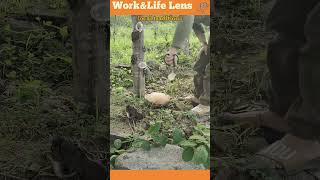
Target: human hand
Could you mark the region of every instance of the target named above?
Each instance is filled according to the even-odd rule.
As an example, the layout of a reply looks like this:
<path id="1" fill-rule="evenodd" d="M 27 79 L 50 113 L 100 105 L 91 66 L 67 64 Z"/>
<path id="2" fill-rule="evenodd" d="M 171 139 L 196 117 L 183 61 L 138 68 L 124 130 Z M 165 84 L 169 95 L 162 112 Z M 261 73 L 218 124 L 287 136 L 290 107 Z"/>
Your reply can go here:
<path id="1" fill-rule="evenodd" d="M 165 62 L 167 65 L 171 65 L 174 64 L 176 59 L 174 58 L 177 58 L 177 49 L 172 47 L 171 47 L 167 53 L 166 52 L 165 58 Z"/>

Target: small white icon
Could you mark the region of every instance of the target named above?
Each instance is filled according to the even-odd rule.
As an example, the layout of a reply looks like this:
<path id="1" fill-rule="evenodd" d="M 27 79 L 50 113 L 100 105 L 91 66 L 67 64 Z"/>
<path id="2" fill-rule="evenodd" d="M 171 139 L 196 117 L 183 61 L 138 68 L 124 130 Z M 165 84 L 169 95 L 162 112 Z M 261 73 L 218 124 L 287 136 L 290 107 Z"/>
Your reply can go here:
<path id="1" fill-rule="evenodd" d="M 199 9 L 203 14 L 204 12 L 209 6 L 207 2 L 201 2 L 199 5 Z"/>
<path id="2" fill-rule="evenodd" d="M 138 22 L 135 27 L 136 31 L 141 32 L 144 30 L 144 26 L 142 22 Z"/>
<path id="3" fill-rule="evenodd" d="M 147 68 L 147 64 L 144 62 L 140 62 L 138 65 L 138 66 L 140 69 L 144 69 Z"/>

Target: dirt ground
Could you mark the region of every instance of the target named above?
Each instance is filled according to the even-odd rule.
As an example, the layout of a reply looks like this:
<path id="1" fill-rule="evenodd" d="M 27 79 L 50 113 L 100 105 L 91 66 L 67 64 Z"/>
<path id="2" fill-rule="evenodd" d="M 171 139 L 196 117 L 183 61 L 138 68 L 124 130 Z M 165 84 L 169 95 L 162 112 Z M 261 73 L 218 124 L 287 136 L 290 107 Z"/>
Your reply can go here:
<path id="1" fill-rule="evenodd" d="M 52 167 L 47 155 L 50 150 L 50 138 L 55 135 L 65 136 L 81 147 L 91 159 L 107 163 L 108 129 L 105 115 L 98 118 L 94 116 L 82 113 L 72 99 L 72 74 L 70 61 L 71 57 L 71 44 L 69 39 L 63 39 L 63 35 L 68 36 L 66 32 L 68 8 L 67 1 L 62 0 L 54 1 L 31 0 L 8 1 L 0 1 L 0 53 L 1 61 L 0 82 L 0 179 L 8 178 L 17 179 L 31 179 L 39 175 L 47 175 L 51 179 L 55 179 Z"/>
<path id="2" fill-rule="evenodd" d="M 152 76 L 157 79 L 155 83 L 147 83 L 146 89 L 146 93 L 158 92 L 162 92 L 167 94 L 171 96 L 171 102 L 165 107 L 157 108 L 159 107 L 154 107 L 144 99 L 135 98 L 132 89 L 125 89 L 123 93 L 117 95 L 117 92 L 113 91 L 111 97 L 111 120 L 110 124 L 111 132 L 128 136 L 133 133 L 131 126 L 128 122 L 125 110 L 126 105 L 130 102 L 142 113 L 146 116 L 143 120 L 137 123 L 137 129 L 142 130 L 146 128 L 147 124 L 160 118 L 167 122 L 168 126 L 171 126 L 166 128 L 174 129 L 176 127 L 180 127 L 187 128 L 192 121 L 184 118 L 178 117 L 181 113 L 190 111 L 193 107 L 190 102 L 186 102 L 183 98 L 189 95 L 192 95 L 193 79 L 193 71 L 188 68 L 181 68 L 177 74 L 177 79 L 173 82 L 167 82 L 167 76 L 168 74 L 165 69 L 163 70 L 154 70 Z M 171 116 L 175 114 L 175 117 Z M 168 119 L 164 118 L 168 117 Z"/>

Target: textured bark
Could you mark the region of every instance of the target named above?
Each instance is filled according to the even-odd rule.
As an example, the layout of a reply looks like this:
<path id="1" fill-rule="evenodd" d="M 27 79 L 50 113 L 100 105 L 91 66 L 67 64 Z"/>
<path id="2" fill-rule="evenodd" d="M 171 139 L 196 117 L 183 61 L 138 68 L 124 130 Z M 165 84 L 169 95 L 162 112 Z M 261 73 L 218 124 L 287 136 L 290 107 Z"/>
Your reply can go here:
<path id="1" fill-rule="evenodd" d="M 133 52 L 131 60 L 131 66 L 133 78 L 134 93 L 139 97 L 144 97 L 145 91 L 145 80 L 144 69 L 139 68 L 139 63 L 144 62 L 144 29 L 140 32 L 136 30 L 136 25 L 138 21 L 136 16 L 132 16 L 133 27 L 132 36 L 132 44 Z"/>
<path id="2" fill-rule="evenodd" d="M 105 0 L 71 0 L 70 4 L 72 11 L 72 34 L 73 56 L 74 89 L 74 97 L 77 102 L 83 105 L 84 110 L 91 114 L 95 114 L 98 112 L 105 112 L 107 109 L 108 89 L 108 81 L 107 77 L 109 69 L 108 70 L 107 37 L 107 29 L 108 22 L 94 19 L 92 15 L 92 9 L 95 5 L 105 3 Z M 109 11 L 106 7 L 105 11 Z"/>

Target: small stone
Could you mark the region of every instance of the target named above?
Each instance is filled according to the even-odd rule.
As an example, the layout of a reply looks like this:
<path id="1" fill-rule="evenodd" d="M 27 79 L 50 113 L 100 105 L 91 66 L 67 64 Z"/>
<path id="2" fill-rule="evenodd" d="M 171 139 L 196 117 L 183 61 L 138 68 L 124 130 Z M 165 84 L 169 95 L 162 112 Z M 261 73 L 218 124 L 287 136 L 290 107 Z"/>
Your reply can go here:
<path id="1" fill-rule="evenodd" d="M 176 74 L 172 72 L 172 74 L 171 72 L 168 76 L 168 80 L 170 81 L 173 81 L 175 79 L 176 75 Z"/>

